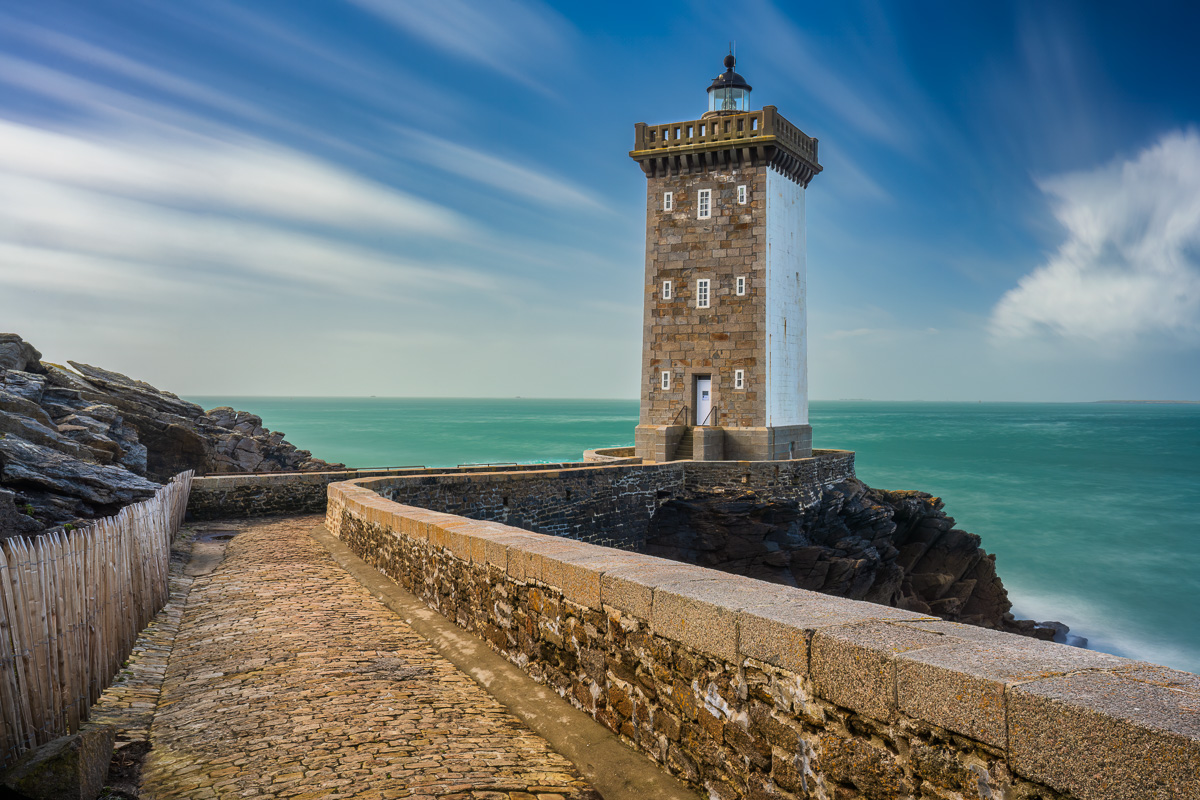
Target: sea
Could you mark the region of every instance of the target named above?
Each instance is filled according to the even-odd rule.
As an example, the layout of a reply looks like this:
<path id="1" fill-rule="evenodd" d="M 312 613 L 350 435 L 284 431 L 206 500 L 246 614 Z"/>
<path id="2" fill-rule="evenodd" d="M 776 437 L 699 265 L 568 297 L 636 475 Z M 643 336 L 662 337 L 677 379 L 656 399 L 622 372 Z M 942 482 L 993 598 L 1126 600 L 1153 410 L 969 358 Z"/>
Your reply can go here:
<path id="1" fill-rule="evenodd" d="M 810 412 L 815 447 L 855 450 L 858 476 L 871 486 L 887 489 L 917 489 L 941 497 L 960 528 L 981 535 L 984 548 L 997 556 L 997 569 L 1020 617 L 1064 622 L 1093 649 L 1200 673 L 1200 405 L 1082 403 L 1078 404 L 813 401 Z M 286 432 L 288 440 L 320 458 L 356 467 L 449 466 L 470 463 L 529 463 L 579 460 L 585 448 L 632 445 L 639 403 L 629 400 L 190 397 L 208 409 L 222 404 L 261 415 L 267 428 Z"/>

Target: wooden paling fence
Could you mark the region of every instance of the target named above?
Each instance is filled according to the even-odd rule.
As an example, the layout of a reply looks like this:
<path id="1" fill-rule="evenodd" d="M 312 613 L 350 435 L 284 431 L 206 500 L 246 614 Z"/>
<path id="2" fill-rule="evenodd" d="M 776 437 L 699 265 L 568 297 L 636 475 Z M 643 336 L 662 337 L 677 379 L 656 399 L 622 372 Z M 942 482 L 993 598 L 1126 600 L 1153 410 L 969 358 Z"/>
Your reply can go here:
<path id="1" fill-rule="evenodd" d="M 28 539 L 18 537 L 0 541 L 0 719 L 0 771 L 8 767 L 25 751 L 78 729 L 92 705 L 109 685 L 131 651 L 139 633 L 168 601 L 169 587 L 168 569 L 171 543 L 183 520 L 194 473 L 189 471 L 176 476 L 153 497 L 122 509 L 118 514 L 72 532 L 56 531 Z"/>

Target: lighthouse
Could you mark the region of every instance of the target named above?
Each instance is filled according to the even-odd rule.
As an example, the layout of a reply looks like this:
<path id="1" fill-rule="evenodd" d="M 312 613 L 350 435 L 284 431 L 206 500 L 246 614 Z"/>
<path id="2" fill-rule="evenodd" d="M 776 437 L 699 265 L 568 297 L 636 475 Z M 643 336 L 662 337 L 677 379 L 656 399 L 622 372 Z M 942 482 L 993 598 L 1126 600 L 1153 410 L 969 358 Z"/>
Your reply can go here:
<path id="1" fill-rule="evenodd" d="M 724 59 L 725 70 L 709 85 L 707 109 L 698 119 L 654 125 L 636 123 L 634 149 L 629 153 L 646 175 L 646 247 L 640 413 L 635 439 L 636 455 L 653 462 L 684 459 L 761 461 L 810 457 L 812 436 L 808 419 L 805 200 L 808 184 L 820 170 L 816 139 L 805 134 L 770 105 L 754 111 L 750 101 L 752 87 L 736 71 L 732 54 Z"/>

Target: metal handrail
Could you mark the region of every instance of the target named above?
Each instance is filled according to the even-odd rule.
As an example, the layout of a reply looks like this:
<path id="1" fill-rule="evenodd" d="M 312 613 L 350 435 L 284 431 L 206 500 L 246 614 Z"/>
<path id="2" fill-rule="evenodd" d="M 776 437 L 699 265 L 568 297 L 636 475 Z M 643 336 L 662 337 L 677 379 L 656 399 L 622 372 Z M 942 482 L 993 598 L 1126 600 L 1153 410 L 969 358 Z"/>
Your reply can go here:
<path id="1" fill-rule="evenodd" d="M 717 404 L 713 404 L 703 421 L 696 423 L 700 426 L 707 426 L 710 419 L 712 419 L 713 415 L 717 408 Z"/>
<path id="2" fill-rule="evenodd" d="M 670 424 L 672 425 L 679 424 L 679 420 L 681 415 L 685 415 L 685 420 L 684 424 L 686 425 L 686 413 L 688 409 L 688 407 L 685 403 L 679 410 L 675 416 Z"/>

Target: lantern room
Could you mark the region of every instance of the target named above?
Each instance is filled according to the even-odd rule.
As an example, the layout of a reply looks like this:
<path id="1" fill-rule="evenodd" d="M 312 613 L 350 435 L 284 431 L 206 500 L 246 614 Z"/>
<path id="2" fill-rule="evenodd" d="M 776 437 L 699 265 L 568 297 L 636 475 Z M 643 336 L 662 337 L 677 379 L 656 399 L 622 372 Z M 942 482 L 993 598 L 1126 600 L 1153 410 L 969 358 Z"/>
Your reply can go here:
<path id="1" fill-rule="evenodd" d="M 726 71 L 717 77 L 708 88 L 708 110 L 704 117 L 719 115 L 743 113 L 750 110 L 750 97 L 751 87 L 744 78 L 733 70 L 737 59 L 731 54 L 724 59 Z"/>

